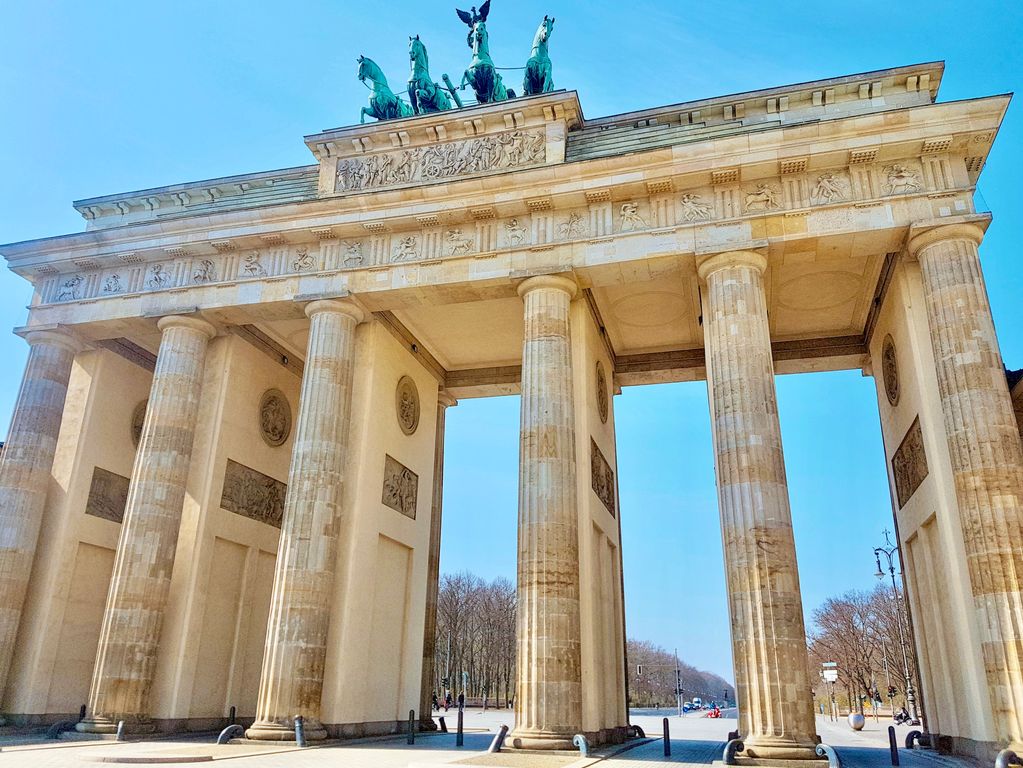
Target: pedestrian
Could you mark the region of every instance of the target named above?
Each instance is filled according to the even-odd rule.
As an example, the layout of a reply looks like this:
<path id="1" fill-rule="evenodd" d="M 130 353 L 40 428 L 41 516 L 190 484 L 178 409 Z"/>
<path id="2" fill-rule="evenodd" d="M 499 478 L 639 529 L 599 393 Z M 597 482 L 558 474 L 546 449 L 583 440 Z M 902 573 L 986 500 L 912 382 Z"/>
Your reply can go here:
<path id="1" fill-rule="evenodd" d="M 461 691 L 458 695 L 458 706 L 459 710 L 463 710 L 465 703 L 465 698 L 464 691 Z"/>
<path id="2" fill-rule="evenodd" d="M 445 712 L 449 710 L 452 704 L 452 698 L 450 690 L 447 690 L 445 694 L 445 704 L 444 702 Z"/>
<path id="3" fill-rule="evenodd" d="M 483 707 L 484 712 L 487 711 L 488 701 L 488 696 L 486 692 L 484 692 L 482 697 L 482 701 Z"/>
<path id="4" fill-rule="evenodd" d="M 432 710 L 437 711 L 439 710 L 438 697 L 436 692 L 434 691 L 431 696 Z"/>

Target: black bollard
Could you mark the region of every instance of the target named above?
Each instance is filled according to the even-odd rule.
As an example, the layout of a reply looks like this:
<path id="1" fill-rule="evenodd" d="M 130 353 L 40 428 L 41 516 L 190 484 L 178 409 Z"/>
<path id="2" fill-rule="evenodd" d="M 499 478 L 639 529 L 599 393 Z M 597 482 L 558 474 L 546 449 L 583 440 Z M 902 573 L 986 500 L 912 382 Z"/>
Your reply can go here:
<path id="1" fill-rule="evenodd" d="M 663 753 L 666 757 L 671 755 L 669 724 L 669 720 L 666 716 L 662 721 L 663 729 Z"/>
<path id="2" fill-rule="evenodd" d="M 236 720 L 236 706 L 232 705 L 229 711 L 229 725 L 235 724 Z"/>
<path id="3" fill-rule="evenodd" d="M 294 726 L 296 741 L 298 747 L 306 747 L 307 745 L 304 732 L 304 717 L 301 715 L 296 715 L 294 721 Z"/>
<path id="4" fill-rule="evenodd" d="M 82 704 L 80 707 L 78 721 L 80 722 L 85 719 L 87 708 L 86 704 Z"/>
<path id="5" fill-rule="evenodd" d="M 446 725 L 445 716 L 440 716 L 438 717 L 440 729 L 443 733 L 447 733 L 448 729 Z"/>
<path id="6" fill-rule="evenodd" d="M 457 714 L 457 722 L 456 747 L 462 747 L 464 743 L 463 726 L 463 711 L 460 707 Z"/>
<path id="7" fill-rule="evenodd" d="M 409 713 L 408 725 L 407 744 L 412 746 L 415 742 L 415 711 L 410 708 Z"/>
<path id="8" fill-rule="evenodd" d="M 891 757 L 891 766 L 900 766 L 896 733 L 894 726 L 889 726 L 888 729 L 889 742 Z"/>

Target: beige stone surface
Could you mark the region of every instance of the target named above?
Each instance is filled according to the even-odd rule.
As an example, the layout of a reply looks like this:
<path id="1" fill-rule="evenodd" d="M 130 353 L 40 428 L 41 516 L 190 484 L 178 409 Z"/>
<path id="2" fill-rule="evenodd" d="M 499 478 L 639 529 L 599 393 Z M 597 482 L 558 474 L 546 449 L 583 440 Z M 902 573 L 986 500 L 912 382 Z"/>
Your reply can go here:
<path id="1" fill-rule="evenodd" d="M 327 735 L 319 719 L 333 581 L 336 565 L 341 493 L 345 482 L 356 326 L 363 318 L 363 312 L 351 302 L 317 301 L 305 308 L 310 320 L 309 342 L 287 496 L 271 606 L 256 722 L 247 732 L 248 739 L 294 739 L 294 718 L 304 716 L 309 739 L 323 739 Z"/>
<path id="2" fill-rule="evenodd" d="M 528 279 L 518 287 L 524 302 L 525 329 L 521 405 L 518 554 L 518 627 L 516 723 L 508 738 L 511 746 L 553 749 L 571 748 L 571 738 L 582 727 L 582 693 L 580 647 L 578 520 L 576 478 L 577 464 L 569 308 L 578 288 L 572 280 L 561 276 L 543 276 Z"/>
<path id="3" fill-rule="evenodd" d="M 170 315 L 159 321 L 162 339 L 140 443 L 136 459 L 101 633 L 88 709 L 89 718 L 78 725 L 82 732 L 112 732 L 119 720 L 125 720 L 131 729 L 150 729 L 150 696 L 168 595 L 197 418 L 206 348 L 216 329 L 201 319 Z"/>
<path id="4" fill-rule="evenodd" d="M 700 276 L 705 282 L 704 318 L 710 407 L 731 623 L 736 692 L 740 714 L 739 732 L 749 757 L 813 759 L 816 734 L 811 702 L 806 693 L 810 688 L 805 633 L 771 355 L 763 277 L 767 264 L 764 255 L 746 250 L 708 256 L 700 264 Z"/>
<path id="5" fill-rule="evenodd" d="M 40 529 L 73 361 L 79 345 L 71 336 L 59 331 L 36 331 L 27 335 L 30 351 L 17 402 L 0 463 L 0 695 L 5 685 L 15 649 L 15 644 Z"/>
<path id="6" fill-rule="evenodd" d="M 980 632 L 988 691 L 998 740 L 1023 747 L 1023 559 L 1023 453 L 982 276 L 977 246 L 984 235 L 980 228 L 971 224 L 939 226 L 915 236 L 909 247 L 920 261 L 931 339 L 973 599 L 975 618 Z"/>

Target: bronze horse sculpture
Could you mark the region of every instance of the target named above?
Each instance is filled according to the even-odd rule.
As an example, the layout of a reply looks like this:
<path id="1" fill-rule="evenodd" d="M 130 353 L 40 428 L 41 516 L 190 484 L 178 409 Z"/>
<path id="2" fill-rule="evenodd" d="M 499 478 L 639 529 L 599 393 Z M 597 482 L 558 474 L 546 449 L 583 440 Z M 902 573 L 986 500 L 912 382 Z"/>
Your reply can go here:
<path id="1" fill-rule="evenodd" d="M 501 101 L 515 97 L 514 92 L 505 87 L 489 53 L 489 39 L 486 23 L 490 7 L 490 0 L 486 0 L 480 7 L 478 12 L 474 6 L 470 12 L 456 9 L 458 16 L 470 29 L 467 42 L 473 53 L 473 58 L 468 68 L 464 72 L 460 87 L 471 86 L 479 103 L 488 103 Z"/>

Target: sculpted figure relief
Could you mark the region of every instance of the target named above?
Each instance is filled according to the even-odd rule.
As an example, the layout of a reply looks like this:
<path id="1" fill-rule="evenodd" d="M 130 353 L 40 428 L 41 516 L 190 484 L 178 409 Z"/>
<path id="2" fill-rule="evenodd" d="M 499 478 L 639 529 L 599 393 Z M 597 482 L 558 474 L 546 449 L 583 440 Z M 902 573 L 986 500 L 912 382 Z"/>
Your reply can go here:
<path id="1" fill-rule="evenodd" d="M 150 275 L 146 282 L 147 287 L 154 290 L 163 288 L 170 284 L 171 278 L 170 274 L 166 272 L 162 264 L 154 264 L 150 269 Z"/>
<path id="2" fill-rule="evenodd" d="M 393 185 L 427 182 L 458 175 L 480 173 L 542 163 L 546 161 L 546 137 L 542 131 L 514 131 L 512 132 L 431 146 L 416 147 L 398 152 L 381 152 L 362 158 L 346 158 L 338 161 L 334 189 L 339 192 L 352 192 Z"/>
<path id="3" fill-rule="evenodd" d="M 829 172 L 819 176 L 816 184 L 811 194 L 812 199 L 818 203 L 829 203 L 844 200 L 846 196 L 845 185 L 843 180 L 834 173 Z"/>
<path id="4" fill-rule="evenodd" d="M 562 238 L 569 239 L 582 236 L 585 232 L 586 227 L 584 217 L 576 212 L 572 212 L 565 221 L 560 223 L 558 227 L 559 234 Z"/>
<path id="5" fill-rule="evenodd" d="M 885 186 L 887 194 L 891 195 L 912 193 L 920 190 L 922 186 L 917 172 L 900 164 L 894 164 L 885 168 L 887 176 L 887 181 Z"/>
<path id="6" fill-rule="evenodd" d="M 295 271 L 300 272 L 312 270 L 315 267 L 313 258 L 306 248 L 299 248 L 296 252 L 296 258 L 292 264 L 292 269 Z"/>
<path id="7" fill-rule="evenodd" d="M 639 215 L 639 204 L 632 202 L 622 204 L 620 209 L 621 223 L 620 231 L 625 232 L 633 231 L 639 228 L 646 228 L 647 225 L 644 219 Z"/>
<path id="8" fill-rule="evenodd" d="M 363 264 L 363 258 L 361 250 L 361 243 L 357 241 L 353 242 L 344 242 L 345 249 L 344 266 L 355 266 Z"/>
<path id="9" fill-rule="evenodd" d="M 412 519 L 416 517 L 418 485 L 418 475 L 388 455 L 385 455 L 385 467 L 381 501 L 385 505 Z"/>
<path id="10" fill-rule="evenodd" d="M 745 203 L 747 211 L 775 209 L 779 207 L 777 200 L 777 189 L 771 184 L 762 183 L 757 185 L 757 189 L 745 195 Z"/>
<path id="11" fill-rule="evenodd" d="M 682 218 L 688 222 L 693 222 L 699 220 L 705 220 L 711 218 L 711 209 L 709 204 L 703 202 L 699 194 L 691 193 L 687 193 L 681 196 L 680 202 Z"/>
<path id="12" fill-rule="evenodd" d="M 472 252 L 474 247 L 474 241 L 472 237 L 463 236 L 461 229 L 452 229 L 447 232 L 448 251 L 449 255 L 464 255 Z"/>
<path id="13" fill-rule="evenodd" d="M 215 265 L 212 260 L 206 259 L 200 262 L 193 276 L 194 282 L 199 284 L 212 282 L 216 280 L 216 274 Z"/>
<path id="14" fill-rule="evenodd" d="M 402 261 L 413 260 L 419 257 L 418 240 L 417 236 L 413 235 L 401 237 L 395 246 L 392 255 L 392 262 L 398 262 Z"/>
<path id="15" fill-rule="evenodd" d="M 256 251 L 245 256 L 243 267 L 243 271 L 246 276 L 253 277 L 265 277 L 266 273 L 261 261 L 260 253 Z"/>
<path id="16" fill-rule="evenodd" d="M 528 230 L 520 224 L 518 218 L 513 218 L 505 223 L 505 229 L 510 245 L 521 245 L 526 239 L 528 234 Z"/>
<path id="17" fill-rule="evenodd" d="M 103 284 L 102 291 L 105 293 L 119 293 L 123 291 L 123 287 L 119 274 L 114 274 L 107 277 Z"/>
<path id="18" fill-rule="evenodd" d="M 80 298 L 79 290 L 85 279 L 80 275 L 76 275 L 65 281 L 61 286 L 57 294 L 56 301 L 67 301 L 76 300 Z"/>

